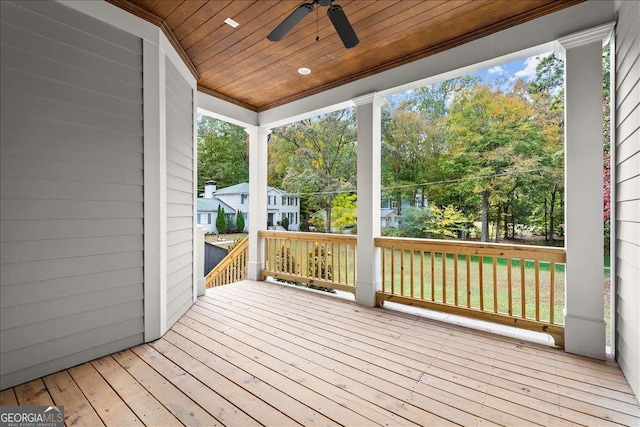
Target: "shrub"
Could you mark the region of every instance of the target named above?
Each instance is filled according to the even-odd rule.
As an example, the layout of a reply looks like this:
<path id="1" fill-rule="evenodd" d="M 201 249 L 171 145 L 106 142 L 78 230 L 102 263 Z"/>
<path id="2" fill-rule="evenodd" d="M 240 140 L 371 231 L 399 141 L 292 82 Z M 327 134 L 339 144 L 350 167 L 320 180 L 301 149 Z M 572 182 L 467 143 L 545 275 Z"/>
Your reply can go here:
<path id="1" fill-rule="evenodd" d="M 226 219 L 226 228 L 225 232 L 228 233 L 233 233 L 237 232 L 235 221 Z"/>
<path id="2" fill-rule="evenodd" d="M 216 220 L 216 229 L 218 233 L 218 234 L 227 232 L 226 231 L 226 222 L 224 210 L 219 204 Z"/>
<path id="3" fill-rule="evenodd" d="M 284 229 L 288 231 L 289 227 L 289 221 L 288 217 L 285 216 L 282 221 L 281 225 Z"/>
<path id="4" fill-rule="evenodd" d="M 240 213 L 239 210 L 236 215 L 236 228 L 238 232 L 243 233 L 245 229 L 245 225 L 244 216 L 241 211 Z"/>
<path id="5" fill-rule="evenodd" d="M 308 255 L 308 272 L 309 276 L 316 277 L 324 280 L 331 281 L 332 279 L 332 265 L 327 262 L 331 257 L 331 253 L 326 245 L 315 242 L 312 249 Z M 307 287 L 325 292 L 336 293 L 334 289 L 325 287 L 308 284 Z"/>

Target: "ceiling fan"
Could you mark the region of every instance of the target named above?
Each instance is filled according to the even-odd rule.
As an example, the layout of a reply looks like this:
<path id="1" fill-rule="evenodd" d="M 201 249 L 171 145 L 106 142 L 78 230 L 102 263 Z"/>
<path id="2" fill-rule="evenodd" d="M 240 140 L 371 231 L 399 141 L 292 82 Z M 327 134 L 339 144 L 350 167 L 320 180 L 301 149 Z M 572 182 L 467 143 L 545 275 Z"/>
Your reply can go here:
<path id="1" fill-rule="evenodd" d="M 315 5 L 324 6 L 328 6 L 327 14 L 335 29 L 344 44 L 345 48 L 352 48 L 358 44 L 359 40 L 354 30 L 344 12 L 341 6 L 332 4 L 332 0 L 314 0 L 313 2 L 301 4 L 268 35 L 267 39 L 271 41 L 279 41 L 297 24 L 307 15 L 313 11 Z"/>

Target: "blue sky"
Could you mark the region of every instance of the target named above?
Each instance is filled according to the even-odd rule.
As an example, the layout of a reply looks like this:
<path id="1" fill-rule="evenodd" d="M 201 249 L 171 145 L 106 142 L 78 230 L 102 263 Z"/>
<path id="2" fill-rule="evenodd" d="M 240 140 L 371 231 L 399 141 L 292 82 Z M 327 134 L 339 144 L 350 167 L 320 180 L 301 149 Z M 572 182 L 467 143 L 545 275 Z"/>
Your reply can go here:
<path id="1" fill-rule="evenodd" d="M 482 80 L 488 84 L 499 83 L 509 83 L 521 78 L 526 81 L 530 81 L 535 77 L 536 67 L 542 58 L 543 58 L 553 53 L 549 52 L 543 54 L 499 65 L 472 73 L 472 75 L 477 76 Z M 413 90 L 401 92 L 392 95 L 388 98 L 388 102 L 395 103 L 399 102 L 407 98 Z"/>
<path id="2" fill-rule="evenodd" d="M 520 78 L 528 81 L 535 77 L 536 66 L 537 66 L 541 59 L 552 53 L 547 53 L 545 54 L 539 55 L 522 60 L 511 62 L 474 73 L 473 74 L 488 82 L 492 82 L 496 79 L 505 78 L 512 80 Z"/>

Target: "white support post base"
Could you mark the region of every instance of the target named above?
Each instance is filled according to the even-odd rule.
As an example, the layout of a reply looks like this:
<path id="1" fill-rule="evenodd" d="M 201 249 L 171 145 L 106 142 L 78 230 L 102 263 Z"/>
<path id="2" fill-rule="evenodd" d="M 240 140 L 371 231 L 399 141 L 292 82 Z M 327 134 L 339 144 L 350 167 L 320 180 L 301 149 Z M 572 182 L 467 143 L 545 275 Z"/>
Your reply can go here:
<path id="1" fill-rule="evenodd" d="M 262 241 L 259 236 L 259 231 L 266 230 L 267 220 L 267 172 L 268 166 L 267 157 L 268 153 L 267 146 L 270 129 L 262 128 L 256 126 L 252 126 L 245 129 L 249 135 L 249 150 L 250 154 L 249 175 L 249 214 L 248 218 L 249 244 L 248 275 L 248 280 L 261 280 L 261 272 L 264 265 Z"/>
<path id="2" fill-rule="evenodd" d="M 603 211 L 603 132 L 602 83 L 602 43 L 614 29 L 612 23 L 561 38 L 558 42 L 558 52 L 565 60 L 565 231 L 565 243 L 567 254 L 565 288 L 565 351 L 599 359 L 606 358 L 605 345 L 606 341 L 604 315 L 604 240 Z"/>
<path id="3" fill-rule="evenodd" d="M 374 93 L 354 99 L 357 110 L 357 184 L 358 194 L 357 207 L 358 227 L 357 240 L 356 303 L 373 308 L 376 304 L 376 292 L 381 289 L 381 257 L 379 248 L 375 248 L 374 239 L 380 236 L 380 194 L 381 180 L 380 176 L 381 158 L 381 107 L 384 101 Z"/>
<path id="4" fill-rule="evenodd" d="M 604 360 L 606 356 L 605 350 L 606 324 L 604 319 L 595 319 L 582 317 L 565 313 L 564 319 L 565 331 L 565 350 L 568 352 L 598 359 Z"/>

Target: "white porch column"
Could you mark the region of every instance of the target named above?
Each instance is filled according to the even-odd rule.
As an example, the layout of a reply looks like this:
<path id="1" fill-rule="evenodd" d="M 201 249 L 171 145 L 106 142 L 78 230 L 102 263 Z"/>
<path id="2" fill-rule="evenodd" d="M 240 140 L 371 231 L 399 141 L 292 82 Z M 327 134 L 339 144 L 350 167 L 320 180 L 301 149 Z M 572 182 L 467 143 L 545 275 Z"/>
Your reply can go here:
<path id="1" fill-rule="evenodd" d="M 248 278 L 251 280 L 260 280 L 260 274 L 264 264 L 263 255 L 263 248 L 258 233 L 262 230 L 266 230 L 267 220 L 267 170 L 268 166 L 267 155 L 268 136 L 271 130 L 257 126 L 252 126 L 245 129 L 249 135 L 249 151 L 250 155 L 249 168 L 249 213 L 248 217 L 249 243 Z"/>
<path id="2" fill-rule="evenodd" d="M 385 103 L 378 95 L 372 93 L 353 99 L 357 109 L 357 218 L 358 225 L 357 242 L 356 301 L 360 304 L 372 307 L 376 305 L 376 292 L 380 290 L 381 282 L 380 250 L 374 246 L 374 238 L 380 236 L 380 197 L 381 179 L 380 175 L 381 161 L 381 106 Z"/>
<path id="3" fill-rule="evenodd" d="M 605 25 L 559 39 L 557 51 L 565 61 L 565 245 L 567 250 L 565 308 L 565 349 L 569 352 L 601 359 L 605 358 L 605 332 L 603 286 L 604 279 L 603 266 L 604 256 L 603 227 L 603 117 L 602 94 L 602 43 L 612 30 L 613 25 Z"/>

